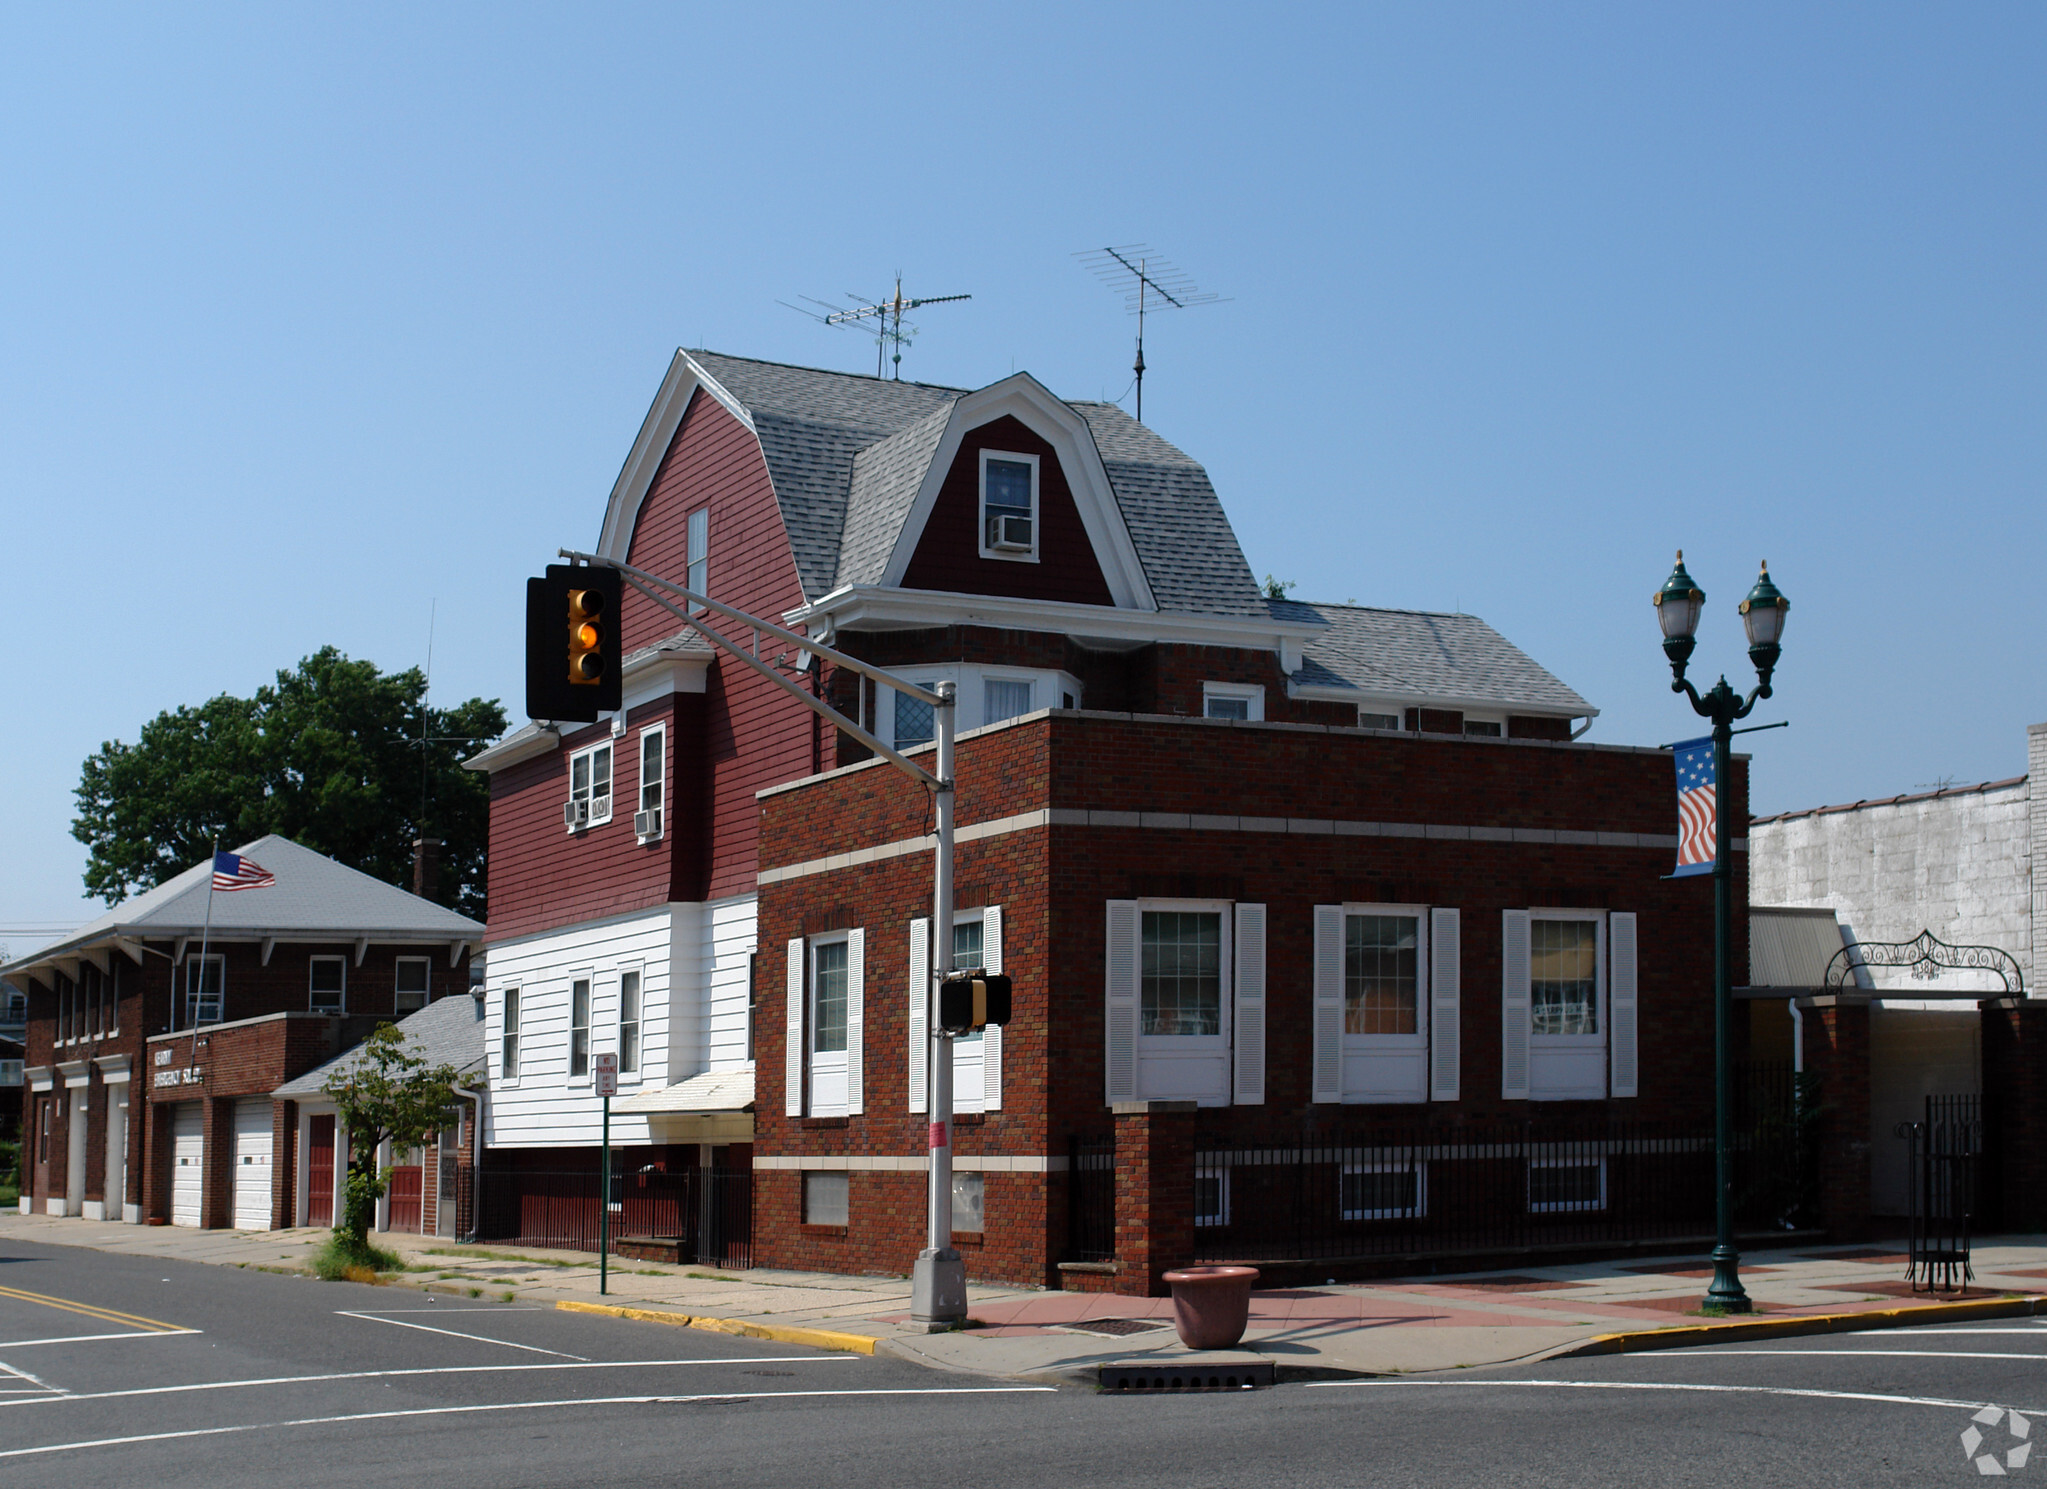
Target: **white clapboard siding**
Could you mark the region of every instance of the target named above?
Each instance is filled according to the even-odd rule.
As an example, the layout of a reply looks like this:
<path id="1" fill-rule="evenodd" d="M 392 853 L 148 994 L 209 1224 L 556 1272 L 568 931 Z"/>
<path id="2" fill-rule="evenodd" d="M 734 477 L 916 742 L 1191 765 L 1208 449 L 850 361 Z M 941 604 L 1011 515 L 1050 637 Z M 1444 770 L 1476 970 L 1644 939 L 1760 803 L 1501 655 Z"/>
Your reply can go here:
<path id="1" fill-rule="evenodd" d="M 1503 911 L 1502 947 L 1502 1099 L 1525 1100 L 1530 1095 L 1531 981 L 1530 915 L 1524 910 Z"/>
<path id="2" fill-rule="evenodd" d="M 848 933 L 847 946 L 846 1043 L 847 1079 L 847 1115 L 863 1114 L 864 1060 L 864 929 L 855 928 Z"/>
<path id="3" fill-rule="evenodd" d="M 908 960 L 908 1110 L 913 1113 L 925 1113 L 928 1108 L 928 1089 L 930 974 L 930 919 L 920 918 L 910 921 Z"/>
<path id="4" fill-rule="evenodd" d="M 1265 1042 L 1267 1000 L 1266 953 L 1266 907 L 1262 904 L 1239 903 L 1235 908 L 1235 975 L 1233 1103 L 1251 1105 L 1265 1103 Z"/>
<path id="5" fill-rule="evenodd" d="M 1638 1020 L 1637 915 L 1630 912 L 1614 912 L 1609 916 L 1610 1000 L 1610 1094 L 1614 1097 L 1635 1097 L 1638 1093 Z"/>
<path id="6" fill-rule="evenodd" d="M 805 942 L 799 938 L 787 942 L 785 1077 L 785 1115 L 800 1116 L 804 1114 Z"/>
<path id="7" fill-rule="evenodd" d="M 1461 1052 L 1461 949 L 1460 912 L 1454 908 L 1438 908 L 1430 911 L 1430 993 L 1430 1099 L 1455 1102 L 1460 1098 Z"/>
<path id="8" fill-rule="evenodd" d="M 1105 1096 L 1108 1103 L 1136 1100 L 1137 1075 L 1136 1044 L 1138 1021 L 1139 970 L 1139 917 L 1137 901 L 1111 901 L 1107 902 L 1105 1014 Z"/>
<path id="9" fill-rule="evenodd" d="M 1319 905 L 1314 908 L 1312 1102 L 1337 1104 L 1342 1098 L 1342 1042 L 1343 1028 L 1344 912 L 1340 905 Z"/>
<path id="10" fill-rule="evenodd" d="M 1002 1064 L 1004 1028 L 991 1024 L 985 1027 L 983 1035 L 983 1111 L 999 1111 L 1002 1103 Z M 997 904 L 983 910 L 983 967 L 990 974 L 1000 973 L 1003 968 L 1002 940 L 1003 930 L 1002 908 Z"/>

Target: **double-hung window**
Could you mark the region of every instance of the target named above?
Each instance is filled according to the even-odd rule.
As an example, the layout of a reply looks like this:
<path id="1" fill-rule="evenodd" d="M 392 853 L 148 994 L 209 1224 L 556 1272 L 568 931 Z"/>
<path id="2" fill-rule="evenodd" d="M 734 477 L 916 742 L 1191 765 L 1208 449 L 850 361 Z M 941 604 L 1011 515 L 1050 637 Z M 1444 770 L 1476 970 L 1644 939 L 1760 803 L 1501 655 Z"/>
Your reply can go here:
<path id="1" fill-rule="evenodd" d="M 986 1106 L 985 1031 L 956 1035 L 950 1040 L 954 1071 L 953 1108 L 955 1112 L 975 1113 L 984 1111 Z M 985 966 L 984 955 L 986 920 L 983 910 L 959 911 L 954 925 L 950 971 L 981 969 Z"/>
<path id="2" fill-rule="evenodd" d="M 1228 905 L 1198 902 L 1140 901 L 1138 918 L 1137 1037 L 1137 1096 L 1154 1099 L 1192 1099 L 1213 1104 L 1228 1103 L 1231 1094 L 1230 1027 L 1231 918 Z"/>
<path id="3" fill-rule="evenodd" d="M 980 452 L 981 496 L 980 555 L 985 558 L 1030 562 L 1038 561 L 1039 509 L 1039 458 L 1034 455 L 985 450 Z"/>
<path id="4" fill-rule="evenodd" d="M 189 955 L 186 962 L 186 1026 L 221 1021 L 224 987 L 224 955 L 214 953 L 203 956 Z"/>
<path id="5" fill-rule="evenodd" d="M 613 746 L 608 741 L 572 754 L 570 761 L 570 792 L 565 811 L 565 823 L 571 832 L 608 822 L 612 814 L 612 780 Z"/>
<path id="6" fill-rule="evenodd" d="M 855 928 L 787 942 L 785 1110 L 790 1117 L 835 1117 L 859 1115 L 864 1111 L 864 1025 L 865 931 Z"/>
<path id="7" fill-rule="evenodd" d="M 621 1076 L 637 1074 L 639 1070 L 640 1050 L 642 971 L 634 967 L 620 973 L 620 994 L 617 1036 L 618 1069 Z"/>
<path id="8" fill-rule="evenodd" d="M 591 981 L 588 977 L 572 979 L 570 990 L 567 1073 L 570 1080 L 580 1081 L 589 1077 Z"/>
<path id="9" fill-rule="evenodd" d="M 813 947 L 809 1027 L 812 1115 L 844 1115 L 847 1105 L 848 999 L 849 947 L 847 938 L 840 936 L 818 941 Z"/>
<path id="10" fill-rule="evenodd" d="M 1417 906 L 1357 905 L 1343 907 L 1343 1099 L 1360 1102 L 1427 1101 L 1427 1062 L 1428 1040 L 1426 909 Z"/>
<path id="11" fill-rule="evenodd" d="M 703 508 L 689 514 L 687 521 L 687 563 L 685 587 L 700 595 L 708 595 L 708 508 Z M 691 615 L 702 613 L 705 607 L 693 601 L 687 606 Z"/>
<path id="12" fill-rule="evenodd" d="M 339 1014 L 345 1011 L 346 1004 L 345 993 L 347 959 L 342 956 L 314 956 L 309 959 L 309 1009 L 314 1012 Z"/>
<path id="13" fill-rule="evenodd" d="M 1619 1075 L 1612 1094 L 1634 1095 L 1634 917 L 1594 910 L 1540 909 L 1506 912 L 1503 922 L 1503 1095 L 1538 1100 L 1601 1099 L 1609 1095 L 1608 919 L 1623 928 L 1621 980 L 1628 1018 L 1613 1058 Z"/>
<path id="14" fill-rule="evenodd" d="M 396 959 L 394 1002 L 394 1013 L 401 1017 L 425 1007 L 430 999 L 430 957 L 400 957 Z"/>
<path id="15" fill-rule="evenodd" d="M 665 726 L 651 726 L 642 730 L 640 737 L 640 765 L 638 806 L 634 820 L 634 832 L 642 844 L 662 837 L 664 831 L 665 785 Z"/>
<path id="16" fill-rule="evenodd" d="M 514 1080 L 519 1075 L 520 1012 L 521 995 L 519 987 L 506 987 L 503 996 L 503 1019 L 501 1031 L 501 1051 L 500 1074 L 503 1079 Z"/>

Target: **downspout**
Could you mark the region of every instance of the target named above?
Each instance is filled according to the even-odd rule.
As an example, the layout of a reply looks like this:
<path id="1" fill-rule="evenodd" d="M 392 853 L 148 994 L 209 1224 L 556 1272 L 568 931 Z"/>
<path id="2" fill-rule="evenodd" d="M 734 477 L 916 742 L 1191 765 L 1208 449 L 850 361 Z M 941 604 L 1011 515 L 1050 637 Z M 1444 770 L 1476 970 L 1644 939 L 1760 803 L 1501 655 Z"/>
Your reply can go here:
<path id="1" fill-rule="evenodd" d="M 1798 998 L 1794 996 L 1787 1001 L 1793 1026 L 1793 1065 L 1794 1077 L 1804 1072 L 1803 1048 L 1803 1017 Z"/>
<path id="2" fill-rule="evenodd" d="M 474 1088 L 457 1088 L 457 1094 L 471 1102 L 473 1108 L 471 1122 L 471 1151 L 476 1160 L 472 1165 L 472 1185 L 470 1215 L 471 1224 L 466 1234 L 458 1232 L 456 1239 L 460 1244 L 473 1244 L 477 1236 L 482 1184 L 482 1168 L 480 1160 L 482 1149 L 482 1091 Z"/>

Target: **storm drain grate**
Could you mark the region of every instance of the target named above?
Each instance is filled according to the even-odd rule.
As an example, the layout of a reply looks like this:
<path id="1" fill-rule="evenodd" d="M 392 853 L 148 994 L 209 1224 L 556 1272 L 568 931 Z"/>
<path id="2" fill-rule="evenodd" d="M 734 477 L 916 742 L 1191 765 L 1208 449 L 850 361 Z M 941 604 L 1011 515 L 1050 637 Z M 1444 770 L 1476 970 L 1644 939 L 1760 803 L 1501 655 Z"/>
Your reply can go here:
<path id="1" fill-rule="evenodd" d="M 1070 1330 L 1112 1337 L 1119 1337 L 1160 1330 L 1170 1326 L 1166 1320 L 1127 1318 L 1101 1318 L 1071 1322 L 1062 1326 Z"/>
<path id="2" fill-rule="evenodd" d="M 1274 1381 L 1272 1363 L 1262 1362 L 1200 1368 L 1189 1365 L 1160 1365 L 1138 1364 L 1102 1366 L 1098 1378 L 1101 1389 L 1108 1392 L 1152 1394 L 1242 1390 L 1271 1386 Z"/>

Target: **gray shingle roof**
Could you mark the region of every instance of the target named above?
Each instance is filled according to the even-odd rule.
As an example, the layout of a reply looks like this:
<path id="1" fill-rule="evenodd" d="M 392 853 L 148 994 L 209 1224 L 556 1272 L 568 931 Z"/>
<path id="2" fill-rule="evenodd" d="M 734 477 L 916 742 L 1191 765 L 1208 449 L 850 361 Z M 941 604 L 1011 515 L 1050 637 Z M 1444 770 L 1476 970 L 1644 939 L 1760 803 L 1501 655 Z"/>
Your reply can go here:
<path id="1" fill-rule="evenodd" d="M 397 1023 L 396 1027 L 405 1034 L 410 1052 L 421 1057 L 430 1066 L 446 1063 L 465 1076 L 480 1075 L 484 1068 L 484 1002 L 464 993 L 452 993 L 433 1002 Z M 318 1096 L 330 1075 L 351 1068 L 360 1057 L 361 1044 L 281 1086 L 271 1094 L 282 1099 Z"/>
<path id="2" fill-rule="evenodd" d="M 1308 667 L 1295 677 L 1298 684 L 1324 683 L 1329 677 L 1369 695 L 1392 700 L 1459 700 L 1583 717 L 1597 712 L 1588 702 L 1476 616 L 1267 600 L 1275 618 L 1326 623 L 1327 629 L 1307 643 L 1304 652 Z"/>
<path id="3" fill-rule="evenodd" d="M 693 352 L 689 356 L 747 410 L 754 422 L 807 598 L 815 599 L 841 585 L 878 583 L 961 390 Z M 1072 403 L 1089 427 L 1154 596 L 1162 610 L 1253 618 L 1263 615 L 1259 590 L 1203 467 L 1111 403 Z"/>

